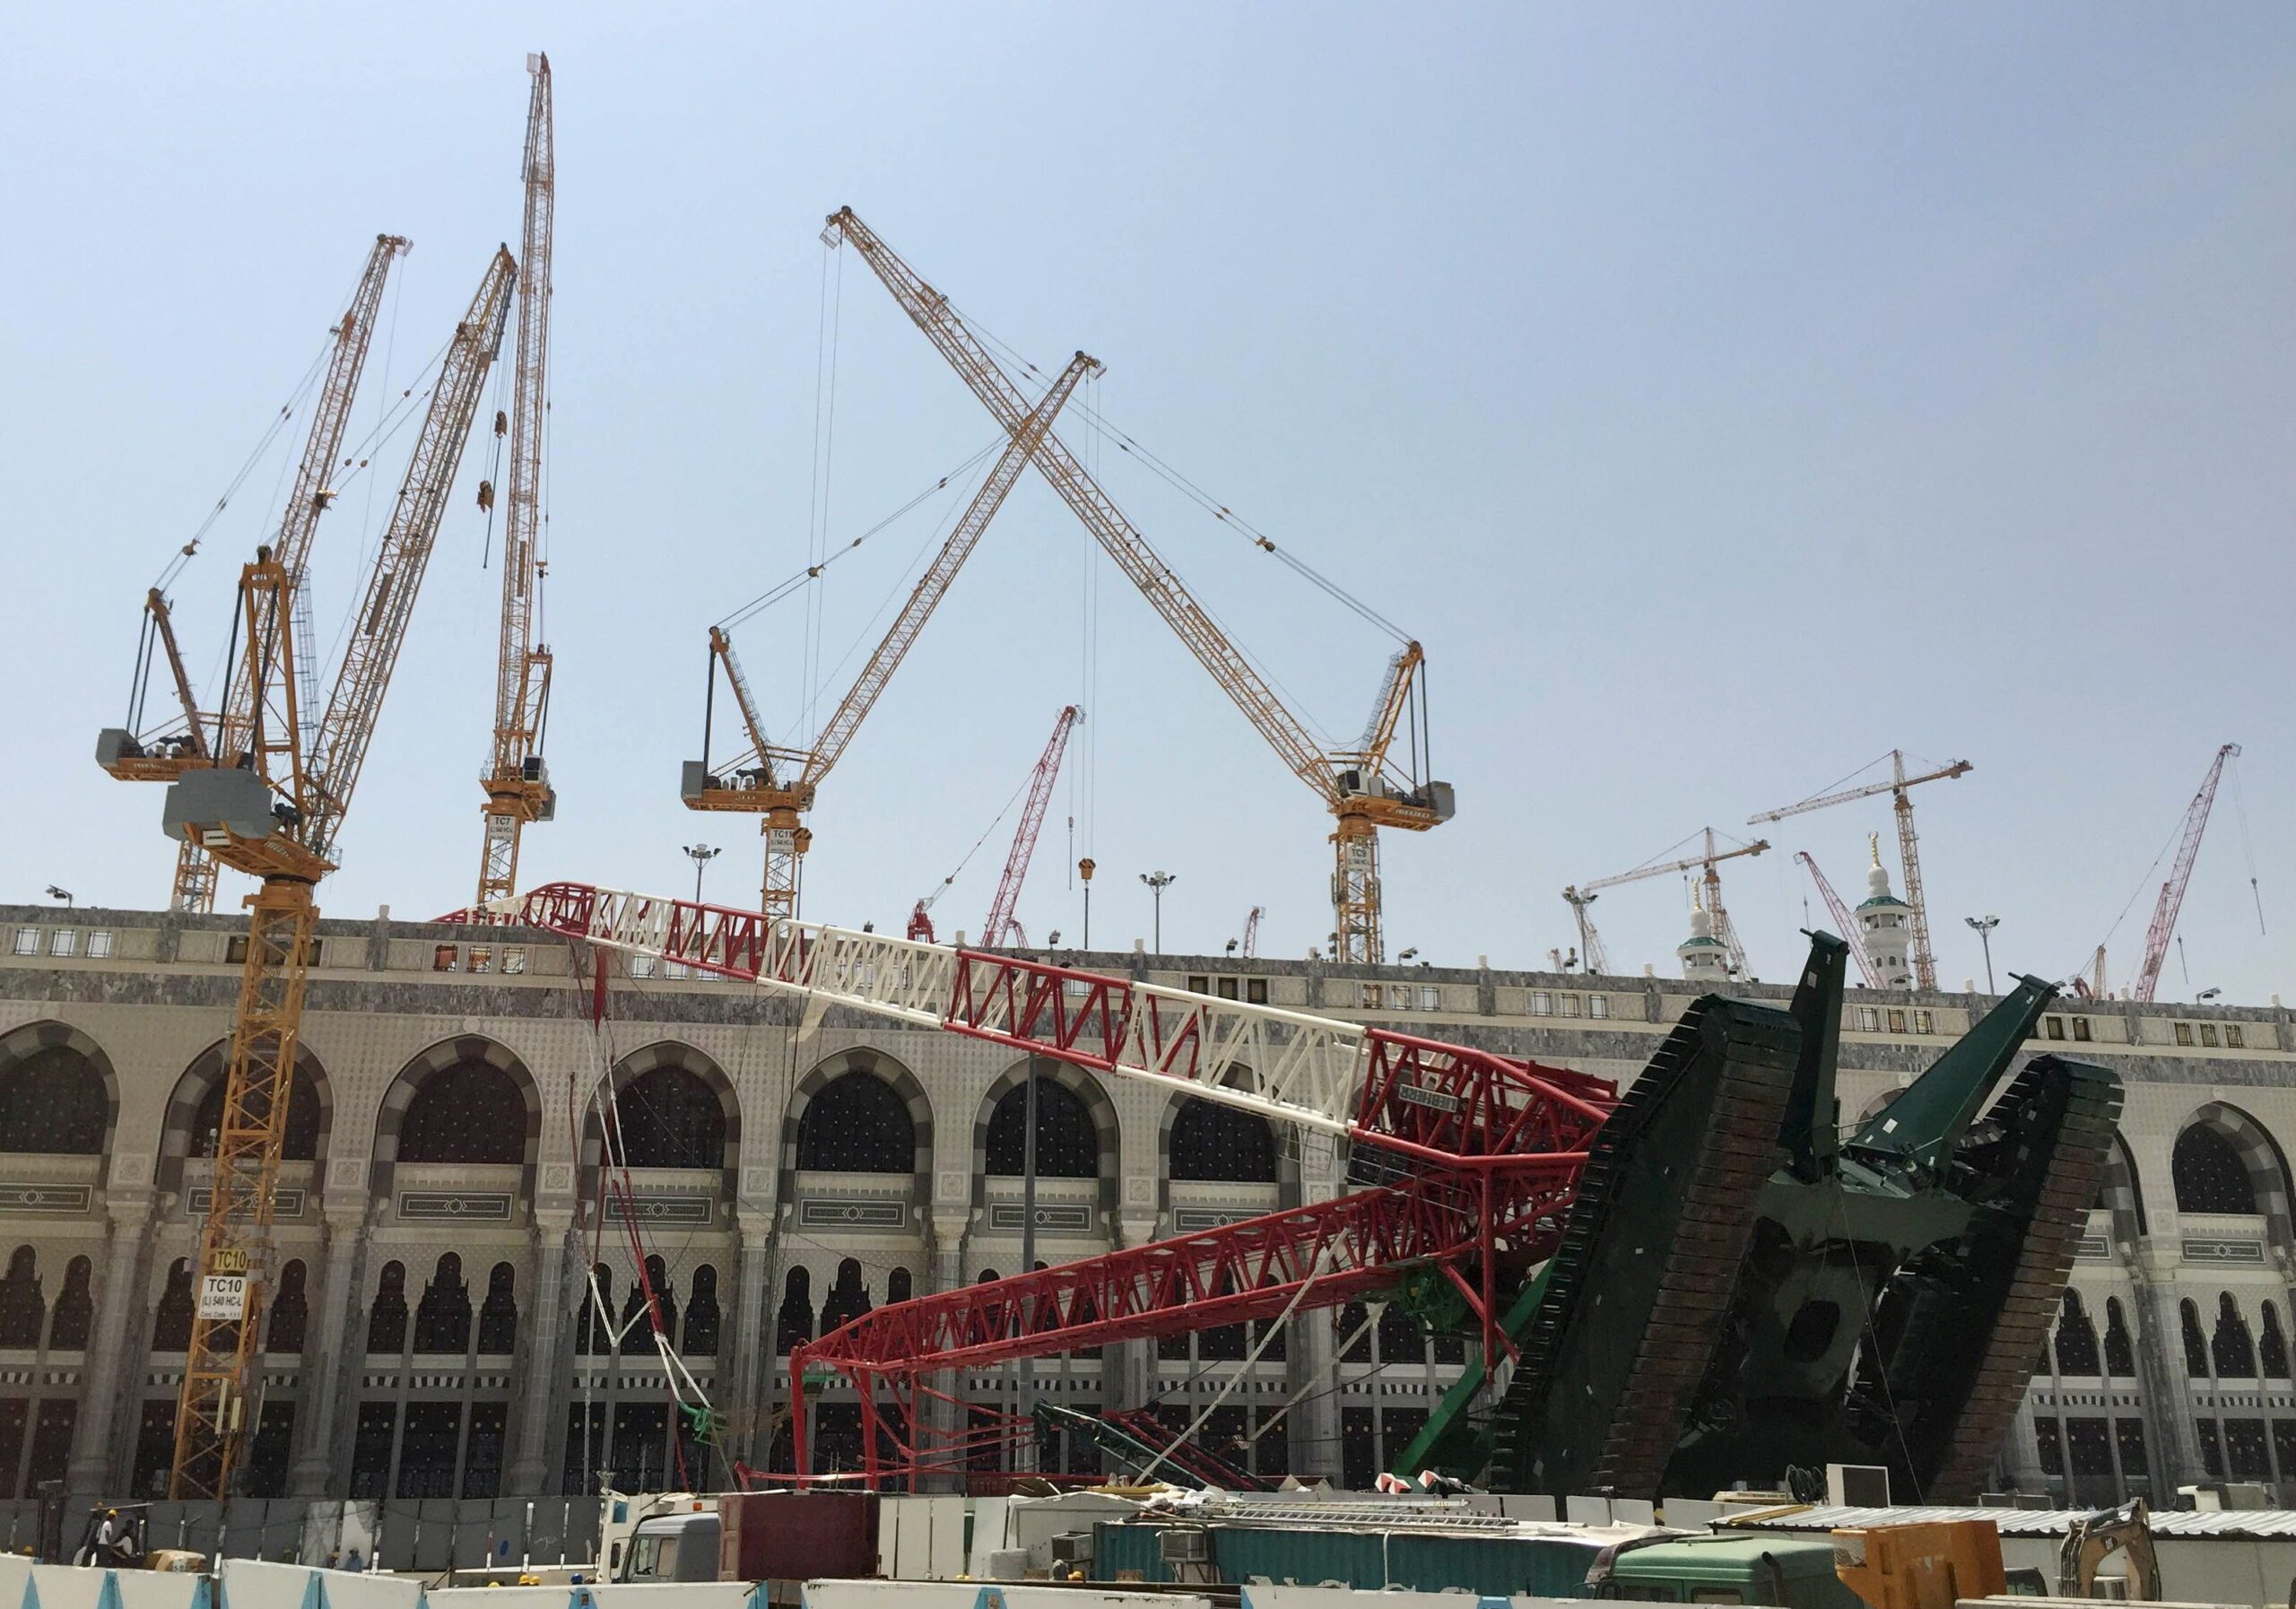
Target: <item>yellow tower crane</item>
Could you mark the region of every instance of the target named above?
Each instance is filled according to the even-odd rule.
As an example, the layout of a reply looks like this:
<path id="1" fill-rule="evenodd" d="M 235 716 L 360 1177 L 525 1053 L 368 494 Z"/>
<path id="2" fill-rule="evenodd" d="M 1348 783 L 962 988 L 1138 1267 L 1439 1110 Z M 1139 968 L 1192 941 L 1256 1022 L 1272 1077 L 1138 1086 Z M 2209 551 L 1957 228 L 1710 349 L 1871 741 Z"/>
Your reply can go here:
<path id="1" fill-rule="evenodd" d="M 210 1205 L 203 1224 L 195 1315 L 178 1403 L 169 1495 L 174 1500 L 222 1500 L 249 1412 L 276 1175 L 285 1129 L 317 908 L 312 890 L 336 865 L 335 843 L 352 800 L 509 307 L 516 267 L 507 247 L 499 249 L 448 345 L 388 525 L 376 554 L 323 715 L 306 746 L 300 703 L 315 645 L 302 639 L 296 604 L 300 572 L 266 544 L 242 572 L 238 627 L 249 694 L 245 728 L 225 732 L 236 744 L 184 766 L 169 788 L 162 822 L 168 834 L 262 882 L 248 902 L 252 916 L 229 1052 Z"/>
<path id="2" fill-rule="evenodd" d="M 1388 768 L 1389 751 L 1405 712 L 1423 691 L 1422 647 L 1412 641 L 1392 658 L 1363 735 L 1354 749 L 1327 752 L 1287 707 L 1048 425 L 1035 439 L 1029 453 L 1048 482 L 1290 769 L 1318 794 L 1335 818 L 1335 959 L 1345 964 L 1378 964 L 1383 959 L 1378 831 L 1383 827 L 1424 831 L 1451 818 L 1455 799 L 1450 784 L 1400 775 Z M 829 217 L 823 239 L 856 248 L 900 306 L 1015 441 L 1031 414 L 1024 395 L 943 294 L 918 275 L 848 207 Z"/>
<path id="3" fill-rule="evenodd" d="M 295 589 L 300 589 L 320 516 L 334 499 L 334 474 L 390 266 L 411 245 L 405 237 L 378 235 L 345 315 L 333 327 L 333 345 L 294 481 L 269 551 Z M 133 727 L 108 729 L 99 735 L 97 761 L 116 778 L 135 780 L 171 780 L 192 764 L 211 764 L 211 755 L 245 753 L 255 715 L 256 689 L 277 672 L 276 642 L 262 643 L 260 659 L 233 660 L 223 705 L 212 742 L 195 733 L 189 744 L 167 733 L 160 743 Z M 216 890 L 216 863 L 202 846 L 188 839 L 179 841 L 170 909 L 199 913 L 213 911 Z M 159 611 L 154 615 L 174 656 L 165 603 L 154 591 Z M 179 690 L 188 709 L 188 686 L 177 665 Z"/>
<path id="4" fill-rule="evenodd" d="M 484 836 L 475 909 L 515 891 L 522 828 L 529 822 L 552 819 L 556 800 L 541 752 L 552 674 L 552 654 L 535 639 L 546 565 L 541 555 L 541 465 L 549 402 L 546 385 L 554 193 L 552 88 L 547 56 L 532 55 L 527 65 L 533 78 L 524 157 L 525 211 L 519 268 L 502 567 L 502 594 L 494 726 L 490 767 L 483 778 Z"/>
<path id="5" fill-rule="evenodd" d="M 1973 769 L 1970 762 L 1960 760 L 1928 772 L 1908 776 L 1901 750 L 1892 750 L 1889 755 L 1892 774 L 1889 780 L 1818 796 L 1748 818 L 1748 824 L 1764 824 L 1804 813 L 1887 793 L 1892 796 L 1904 884 L 1903 896 L 1910 912 L 1911 954 L 1917 987 L 1926 990 L 1936 989 L 1936 967 L 1931 944 L 1909 792 L 1910 787 L 1936 780 L 1957 778 Z"/>
<path id="6" fill-rule="evenodd" d="M 771 744 L 727 633 L 710 628 L 710 680 L 703 758 L 684 764 L 681 796 L 691 810 L 761 814 L 766 850 L 761 910 L 779 920 L 797 916 L 803 859 L 812 840 L 803 817 L 813 805 L 818 787 L 836 763 L 966 561 L 1078 383 L 1099 365 L 1080 351 L 1039 401 L 1006 422 L 1009 441 L 859 674 L 809 749 Z M 735 700 L 751 747 L 723 767 L 713 767 L 707 749 L 717 679 L 722 670 Z"/>
<path id="7" fill-rule="evenodd" d="M 1770 847 L 1767 839 L 1718 851 L 1714 829 L 1705 827 L 1703 853 L 1696 857 L 1643 866 L 1564 889 L 1561 895 L 1572 909 L 1579 935 L 1579 949 L 1585 971 L 1599 975 L 1608 970 L 1607 954 L 1587 911 L 1601 891 L 1668 874 L 1700 870 L 1703 908 L 1711 917 L 1713 935 L 1724 944 L 1732 977 L 1744 977 L 1747 965 L 1745 953 L 1722 902 L 1718 863 L 1737 857 L 1759 856 Z"/>

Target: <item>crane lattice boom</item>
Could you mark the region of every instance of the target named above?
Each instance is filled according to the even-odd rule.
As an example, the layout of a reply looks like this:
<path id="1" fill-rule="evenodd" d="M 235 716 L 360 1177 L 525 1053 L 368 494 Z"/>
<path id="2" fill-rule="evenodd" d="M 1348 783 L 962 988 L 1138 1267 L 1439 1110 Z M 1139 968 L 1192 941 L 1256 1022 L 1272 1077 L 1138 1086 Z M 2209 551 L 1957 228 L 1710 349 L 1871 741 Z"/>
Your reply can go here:
<path id="1" fill-rule="evenodd" d="M 2149 927 L 2143 959 L 2132 992 L 2135 999 L 2147 1003 L 2154 999 L 2159 978 L 2226 762 L 2241 752 L 2239 744 L 2227 743 L 2220 747 L 2199 790 L 2187 808 L 2178 851 L 2169 878 L 2163 883 Z"/>
<path id="2" fill-rule="evenodd" d="M 1816 796 L 1748 818 L 1749 825 L 1775 822 L 1796 814 L 1888 793 L 1892 795 L 1900 854 L 1905 901 L 1909 910 L 1910 948 L 1917 987 L 1932 991 L 1937 987 L 1935 961 L 1931 939 L 1909 789 L 1934 780 L 1958 778 L 1974 768 L 1970 761 L 1958 761 L 1928 772 L 1907 776 L 1901 750 L 1890 752 L 1893 776 L 1888 780 Z"/>
<path id="3" fill-rule="evenodd" d="M 554 200 L 554 154 L 551 73 L 546 55 L 528 58 L 533 78 L 523 165 L 525 207 L 519 270 L 502 566 L 502 592 L 493 734 L 489 770 L 483 778 L 484 834 L 477 899 L 480 904 L 514 891 L 523 824 L 549 817 L 555 802 L 541 752 L 552 665 L 548 648 L 535 641 L 544 569 L 540 554 L 542 457 L 548 410 L 547 366 Z"/>
<path id="4" fill-rule="evenodd" d="M 1443 785 L 1402 786 L 1382 774 L 1387 752 L 1329 755 L 1062 441 L 1048 428 L 1034 444 L 1031 456 L 1046 479 L 1158 613 L 1294 774 L 1317 793 L 1338 819 L 1334 898 L 1341 962 L 1375 963 L 1382 959 L 1376 831 L 1380 825 L 1425 831 L 1449 816 L 1449 791 Z M 829 217 L 823 239 L 854 247 L 921 331 L 1009 432 L 1027 417 L 1022 391 L 943 296 L 904 261 L 848 207 Z M 1412 643 L 1392 668 L 1379 709 L 1400 710 L 1422 656 Z M 1391 738 L 1393 718 L 1374 715 L 1374 736 L 1383 718 Z"/>
<path id="5" fill-rule="evenodd" d="M 1665 874 L 1697 870 L 1701 871 L 1706 909 L 1712 918 L 1714 936 L 1724 944 L 1732 976 L 1745 975 L 1747 958 L 1722 903 L 1718 863 L 1734 858 L 1761 855 L 1771 847 L 1766 839 L 1725 850 L 1718 850 L 1713 828 L 1704 828 L 1704 852 L 1700 856 L 1646 865 L 1567 888 L 1561 896 L 1571 906 L 1579 933 L 1582 964 L 1587 973 L 1600 974 L 1608 972 L 1607 954 L 1587 911 L 1600 891 Z"/>
<path id="6" fill-rule="evenodd" d="M 983 944 L 991 946 L 1006 944 L 1008 932 L 1013 935 L 1010 942 L 1025 944 L 1014 918 L 1018 896 L 1027 874 L 1069 736 L 1082 712 L 1073 704 L 1062 709 L 1048 744 L 1031 772 L 1021 817 L 983 928 Z"/>
<path id="7" fill-rule="evenodd" d="M 1795 857 L 1805 868 L 1812 878 L 1829 910 L 1837 930 L 1844 941 L 1866 987 L 1874 988 L 1882 987 L 1879 974 L 1866 949 L 1863 933 L 1847 907 L 1808 852 L 1797 850 Z"/>
<path id="8" fill-rule="evenodd" d="M 796 915 L 800 860 L 811 839 L 801 815 L 811 808 L 819 785 L 835 765 L 1028 464 L 1031 454 L 1081 379 L 1099 366 L 1081 351 L 1035 405 L 1007 423 L 1009 442 L 809 751 L 767 747 L 744 683 L 735 684 L 750 729 L 758 775 L 744 776 L 737 759 L 729 782 L 712 776 L 708 759 L 689 766 L 683 794 L 688 808 L 758 813 L 768 842 L 762 909 L 779 918 Z M 713 631 L 713 649 L 734 674 L 729 646 L 717 649 L 723 634 Z"/>
<path id="9" fill-rule="evenodd" d="M 223 1500 L 241 1438 L 254 1427 L 250 1403 L 278 1166 L 286 1126 L 317 911 L 312 888 L 333 867 L 334 844 L 352 795 L 508 311 L 516 271 L 507 248 L 498 251 L 449 345 L 310 754 L 304 752 L 299 697 L 300 657 L 317 651 L 298 637 L 300 575 L 266 545 L 242 574 L 241 603 L 250 714 L 244 766 L 216 760 L 182 771 L 170 790 L 164 821 L 168 832 L 264 881 L 249 902 L 250 926 L 226 1070 L 211 1201 L 202 1229 L 197 1301 L 178 1400 L 169 1495 L 175 1499 Z"/>

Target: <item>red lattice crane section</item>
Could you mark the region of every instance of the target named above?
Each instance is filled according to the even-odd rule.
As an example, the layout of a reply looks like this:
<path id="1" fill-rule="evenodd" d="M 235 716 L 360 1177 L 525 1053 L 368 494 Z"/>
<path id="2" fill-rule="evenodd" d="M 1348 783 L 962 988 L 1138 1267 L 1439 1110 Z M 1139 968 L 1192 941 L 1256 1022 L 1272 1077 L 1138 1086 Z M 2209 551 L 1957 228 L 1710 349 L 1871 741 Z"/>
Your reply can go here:
<path id="1" fill-rule="evenodd" d="M 2145 950 L 2131 995 L 2135 1000 L 2152 1002 L 2218 787 L 2227 762 L 2240 753 L 2239 744 L 2228 743 L 2220 747 L 2200 789 L 2188 806 L 2172 872 L 2161 888 L 2147 933 Z"/>
<path id="2" fill-rule="evenodd" d="M 983 930 L 982 943 L 990 945 L 1026 942 L 1013 918 L 1018 897 L 1028 871 L 1069 737 L 1082 713 L 1074 705 L 1063 708 L 1051 735 L 1031 776 L 1022 811 Z"/>
<path id="3" fill-rule="evenodd" d="M 960 1437 L 928 1426 L 932 1377 L 952 1369 L 1198 1329 L 1337 1304 L 1426 1266 L 1439 1267 L 1484 1323 L 1486 1346 L 1498 1345 L 1494 1299 L 1500 1263 L 1525 1268 L 1551 1251 L 1596 1132 L 1617 1100 L 1614 1084 L 1586 1074 L 1341 1021 L 1227 1000 L 1035 961 L 578 884 L 547 884 L 500 915 L 569 936 L 961 1034 L 1109 1074 L 1157 1083 L 1352 1143 L 1354 1172 L 1377 1182 L 1338 1199 L 1063 1265 L 882 1307 L 796 1350 L 792 1385 L 817 1364 L 848 1376 L 859 1393 L 869 1476 L 936 1467 Z M 875 1387 L 891 1388 L 893 1413 L 881 1415 Z"/>

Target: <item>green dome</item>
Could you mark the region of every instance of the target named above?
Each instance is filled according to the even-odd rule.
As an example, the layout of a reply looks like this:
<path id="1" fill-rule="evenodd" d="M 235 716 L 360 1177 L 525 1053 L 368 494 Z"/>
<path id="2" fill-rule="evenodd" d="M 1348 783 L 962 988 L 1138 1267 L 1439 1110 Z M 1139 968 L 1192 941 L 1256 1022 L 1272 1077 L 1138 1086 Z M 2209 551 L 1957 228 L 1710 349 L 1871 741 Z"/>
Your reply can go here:
<path id="1" fill-rule="evenodd" d="M 1861 910 L 1874 908 L 1910 909 L 1905 902 L 1890 894 L 1874 896 L 1860 903 L 1857 909 Z"/>

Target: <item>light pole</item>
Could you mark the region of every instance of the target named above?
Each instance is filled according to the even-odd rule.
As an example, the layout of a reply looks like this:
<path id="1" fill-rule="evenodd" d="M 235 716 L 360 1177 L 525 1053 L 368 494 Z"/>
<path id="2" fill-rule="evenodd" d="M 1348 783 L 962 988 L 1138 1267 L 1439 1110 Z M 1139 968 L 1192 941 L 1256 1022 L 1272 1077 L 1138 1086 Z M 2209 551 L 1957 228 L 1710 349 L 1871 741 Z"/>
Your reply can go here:
<path id="1" fill-rule="evenodd" d="M 74 897 L 70 891 L 51 883 L 45 891 L 48 897 L 64 901 L 68 908 L 74 907 Z"/>
<path id="2" fill-rule="evenodd" d="M 2196 1002 L 2204 1003 L 2214 1000 L 2220 997 L 2222 992 L 2220 987 L 2212 987 L 2198 992 L 2195 997 Z"/>
<path id="3" fill-rule="evenodd" d="M 1964 918 L 1966 925 L 1979 933 L 1983 945 L 1987 970 L 1988 996 L 1996 993 L 1989 947 L 1989 935 L 2000 923 L 1997 916 L 1988 915 L 1984 918 Z"/>
<path id="4" fill-rule="evenodd" d="M 683 852 L 696 864 L 695 903 L 701 902 L 702 878 L 707 864 L 722 852 L 720 848 L 698 843 L 683 846 Z"/>
<path id="5" fill-rule="evenodd" d="M 1156 953 L 1161 954 L 1161 900 L 1165 888 L 1177 880 L 1176 875 L 1161 871 L 1151 874 L 1140 874 L 1140 881 L 1151 888 L 1154 900 L 1153 949 Z"/>

